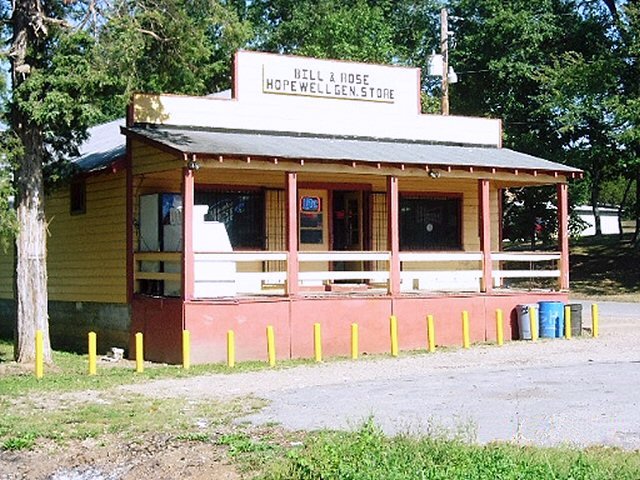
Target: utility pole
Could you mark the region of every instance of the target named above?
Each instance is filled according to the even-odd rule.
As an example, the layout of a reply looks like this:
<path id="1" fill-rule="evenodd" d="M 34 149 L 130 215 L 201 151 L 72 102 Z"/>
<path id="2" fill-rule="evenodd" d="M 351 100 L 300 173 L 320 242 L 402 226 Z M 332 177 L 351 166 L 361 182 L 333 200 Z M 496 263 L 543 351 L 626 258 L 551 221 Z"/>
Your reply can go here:
<path id="1" fill-rule="evenodd" d="M 446 8 L 442 8 L 440 14 L 441 25 L 440 46 L 440 51 L 443 58 L 442 87 L 442 93 L 441 106 L 443 115 L 449 115 L 449 98 L 448 57 L 448 37 L 449 33 L 448 28 L 448 13 Z"/>

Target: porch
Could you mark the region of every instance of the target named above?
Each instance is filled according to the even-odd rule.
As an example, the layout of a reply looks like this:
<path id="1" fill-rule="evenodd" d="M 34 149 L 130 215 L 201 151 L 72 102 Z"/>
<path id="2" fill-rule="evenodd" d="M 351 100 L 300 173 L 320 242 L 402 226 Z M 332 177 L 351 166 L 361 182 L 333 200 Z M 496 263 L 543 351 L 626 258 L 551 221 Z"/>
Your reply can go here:
<path id="1" fill-rule="evenodd" d="M 350 192 L 359 192 L 360 203 L 354 211 L 358 233 L 353 243 L 368 250 L 332 250 L 337 228 L 346 226 L 334 220 L 343 213 L 334 207 L 314 212 L 324 215 L 319 235 L 306 238 L 322 239 L 322 243 L 304 243 L 302 218 L 304 197 L 320 198 L 321 204 L 334 206 L 336 197 L 342 198 L 347 185 L 329 182 L 327 174 L 285 171 L 263 172 L 251 189 L 233 182 L 232 178 L 244 176 L 235 169 L 224 170 L 220 163 L 238 165 L 232 160 L 205 164 L 198 170 L 186 168 L 157 175 L 145 174 L 150 185 L 181 183 L 180 251 L 133 251 L 132 256 L 132 332 L 144 332 L 147 356 L 151 360 L 178 363 L 181 357 L 181 330 L 191 331 L 193 361 L 197 363 L 225 361 L 227 330 L 234 330 L 238 360 L 266 358 L 265 328 L 274 326 L 278 358 L 310 358 L 313 354 L 313 323 L 322 324 L 325 355 L 348 356 L 350 324 L 359 324 L 361 353 L 389 352 L 389 316 L 398 317 L 400 349 L 409 350 L 426 347 L 426 314 L 435 315 L 437 345 L 460 345 L 462 340 L 461 311 L 469 312 L 471 342 L 481 342 L 495 339 L 495 312 L 499 307 L 505 314 L 505 338 L 517 338 L 516 308 L 517 304 L 568 299 L 567 187 L 564 183 L 557 185 L 560 235 L 557 250 L 546 252 L 505 252 L 500 250 L 500 187 L 507 184 L 502 180 L 452 177 L 444 184 L 420 174 L 421 194 L 447 189 L 452 198 L 459 198 L 459 224 L 452 238 L 460 244 L 456 250 L 421 250 L 401 249 L 403 232 L 402 198 L 416 198 L 415 171 L 406 171 L 405 176 L 351 175 Z M 225 192 L 256 192 L 280 214 L 274 219 L 269 205 L 264 210 L 262 250 L 233 248 L 239 237 L 226 233 L 239 224 L 223 219 L 208 221 L 204 218 L 217 210 L 198 204 L 199 192 L 216 190 Z M 509 282 L 516 279 L 546 282 L 531 290 L 511 288 Z M 203 248 L 203 239 L 230 237 L 219 250 Z M 224 188 L 212 186 L 211 177 L 224 180 Z M 131 202 L 133 206 L 150 191 L 139 189 L 140 195 Z M 143 228 L 139 221 L 138 245 L 149 244 L 140 238 Z M 305 225 L 319 225 L 306 218 Z"/>
<path id="2" fill-rule="evenodd" d="M 171 173 L 174 184 L 180 182 L 182 193 L 174 199 L 179 205 L 164 212 L 152 211 L 151 218 L 176 216 L 175 225 L 153 225 L 152 231 L 162 228 L 165 236 L 171 233 L 171 241 L 148 238 L 141 206 L 137 211 L 137 248 L 132 255 L 133 293 L 179 297 L 186 301 L 228 298 L 296 296 L 306 293 L 333 295 L 373 295 L 475 293 L 508 292 L 514 280 L 528 279 L 529 287 L 562 291 L 568 290 L 567 184 L 557 183 L 558 243 L 555 251 L 502 251 L 501 201 L 504 180 L 450 178 L 444 182 L 395 176 L 351 176 L 362 183 L 332 183 L 317 174 L 306 178 L 324 182 L 297 182 L 304 172 L 264 173 L 262 181 L 249 187 L 225 182 L 223 187 L 207 182 L 211 176 L 226 179 L 246 173 L 206 167 L 196 174 L 203 179 L 196 184 L 194 171 L 187 168 Z M 271 180 L 284 179 L 280 188 L 275 188 Z M 143 194 L 131 201 L 142 206 Z M 341 202 L 346 195 L 352 198 L 348 205 Z"/>

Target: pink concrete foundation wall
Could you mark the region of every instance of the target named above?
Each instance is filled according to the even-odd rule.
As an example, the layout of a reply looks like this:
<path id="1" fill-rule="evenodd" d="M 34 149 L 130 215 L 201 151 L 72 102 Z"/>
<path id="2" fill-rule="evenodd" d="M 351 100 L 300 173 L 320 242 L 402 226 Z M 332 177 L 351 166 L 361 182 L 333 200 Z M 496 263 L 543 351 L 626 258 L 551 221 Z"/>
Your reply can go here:
<path id="1" fill-rule="evenodd" d="M 324 357 L 350 356 L 351 323 L 359 324 L 360 354 L 390 352 L 389 316 L 397 316 L 399 345 L 401 350 L 425 349 L 427 345 L 426 316 L 430 314 L 434 316 L 437 346 L 462 345 L 462 310 L 468 310 L 471 342 L 495 341 L 495 311 L 502 308 L 505 340 L 518 338 L 516 306 L 544 301 L 567 301 L 567 294 L 541 292 L 485 295 L 416 297 L 412 296 L 284 298 L 243 300 L 216 303 L 192 301 L 184 304 L 185 328 L 191 332 L 191 359 L 193 363 L 226 362 L 226 337 L 228 329 L 235 332 L 237 360 L 266 360 L 266 326 L 274 326 L 277 358 L 313 358 L 313 323 L 321 323 Z M 133 333 L 141 330 L 145 335 L 145 356 L 148 360 L 181 363 L 182 302 L 176 299 L 138 299 L 133 302 Z"/>
<path id="2" fill-rule="evenodd" d="M 293 300 L 291 306 L 291 352 L 292 358 L 310 358 L 314 356 L 313 330 L 313 323 L 320 323 L 322 335 L 322 347 L 324 356 L 349 356 L 351 351 L 351 323 L 357 323 L 359 327 L 359 349 L 361 353 L 377 353 L 388 351 L 390 347 L 389 332 L 389 318 L 391 314 L 392 302 L 391 297 L 378 297 L 362 298 L 352 297 L 334 298 L 327 297 L 323 298 Z"/>
<path id="3" fill-rule="evenodd" d="M 436 344 L 443 346 L 462 345 L 462 311 L 467 310 L 469 318 L 470 342 L 496 341 L 496 311 L 499 307 L 503 312 L 504 339 L 518 339 L 516 306 L 520 304 L 529 304 L 541 301 L 567 301 L 567 294 L 545 292 L 533 294 L 509 294 L 415 298 L 404 297 L 393 299 L 393 313 L 398 319 L 398 333 L 400 350 L 406 350 L 426 348 L 426 316 L 431 313 L 434 317 Z"/>
<path id="4" fill-rule="evenodd" d="M 227 331 L 233 329 L 235 336 L 236 361 L 251 360 L 267 360 L 266 327 L 271 324 L 274 328 L 276 355 L 279 359 L 291 358 L 290 345 L 290 304 L 288 299 L 268 300 L 262 301 L 245 301 L 214 305 L 207 302 L 190 302 L 185 304 L 185 328 L 190 331 L 191 343 L 191 362 L 196 363 L 226 362 L 227 348 Z"/>
<path id="5" fill-rule="evenodd" d="M 135 334 L 139 332 L 143 333 L 144 343 L 144 358 L 151 361 L 176 364 L 182 362 L 182 299 L 164 298 L 155 298 L 140 296 L 136 296 L 132 302 L 132 322 L 129 345 L 129 358 L 135 358 Z"/>

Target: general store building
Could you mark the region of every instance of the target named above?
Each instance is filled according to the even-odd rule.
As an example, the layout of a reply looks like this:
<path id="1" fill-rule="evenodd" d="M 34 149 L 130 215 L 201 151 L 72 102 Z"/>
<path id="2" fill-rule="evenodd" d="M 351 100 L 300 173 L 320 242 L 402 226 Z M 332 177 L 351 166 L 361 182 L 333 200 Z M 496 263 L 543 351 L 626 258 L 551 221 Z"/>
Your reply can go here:
<path id="1" fill-rule="evenodd" d="M 398 317 L 400 349 L 425 348 L 425 315 L 435 316 L 438 345 L 461 342 L 460 314 L 469 311 L 472 342 L 495 337 L 495 310 L 500 307 L 506 315 L 506 336 L 511 336 L 516 304 L 568 299 L 567 181 L 581 174 L 578 170 L 501 147 L 501 120 L 420 114 L 420 70 L 241 51 L 235 55 L 232 98 L 139 94 L 133 97 L 122 133 L 126 148 L 95 143 L 78 164 L 86 170 L 67 189 L 48 198 L 51 327 L 54 344 L 82 344 L 87 330 L 97 330 L 102 346 L 129 346 L 135 332 L 144 332 L 146 357 L 157 361 L 180 362 L 182 329 L 191 331 L 193 362 L 221 361 L 225 358 L 227 330 L 235 331 L 238 359 L 265 358 L 265 326 L 274 326 L 278 358 L 312 357 L 314 323 L 321 323 L 326 355 L 348 355 L 350 324 L 359 323 L 361 352 L 388 352 L 390 315 Z M 501 195 L 504 188 L 555 185 L 560 229 L 556 252 L 501 252 Z M 530 290 L 507 288 L 510 278 L 552 278 L 553 288 Z M 0 309 L 7 319 L 13 293 L 9 276 L 0 280 Z"/>

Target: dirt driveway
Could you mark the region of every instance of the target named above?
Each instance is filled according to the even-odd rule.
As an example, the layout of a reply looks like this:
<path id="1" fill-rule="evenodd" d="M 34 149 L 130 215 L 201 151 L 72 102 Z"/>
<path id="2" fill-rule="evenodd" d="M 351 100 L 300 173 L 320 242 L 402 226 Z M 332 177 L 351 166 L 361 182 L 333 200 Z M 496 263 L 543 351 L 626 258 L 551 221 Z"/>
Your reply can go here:
<path id="1" fill-rule="evenodd" d="M 547 340 L 536 342 L 511 342 L 502 347 L 476 346 L 469 350 L 456 349 L 421 355 L 407 355 L 398 359 L 380 358 L 375 360 L 330 362 L 323 365 L 231 375 L 214 375 L 182 380 L 165 380 L 125 389 L 153 396 L 195 398 L 223 398 L 251 395 L 269 400 L 271 404 L 260 412 L 245 419 L 260 424 L 275 422 L 291 429 L 352 428 L 371 415 L 388 432 L 409 431 L 430 433 L 447 430 L 481 442 L 496 440 L 510 440 L 543 445 L 573 443 L 580 445 L 603 444 L 640 449 L 640 304 L 600 303 L 600 339 L 585 336 L 571 340 Z M 584 325 L 590 326 L 590 311 L 586 308 Z"/>

